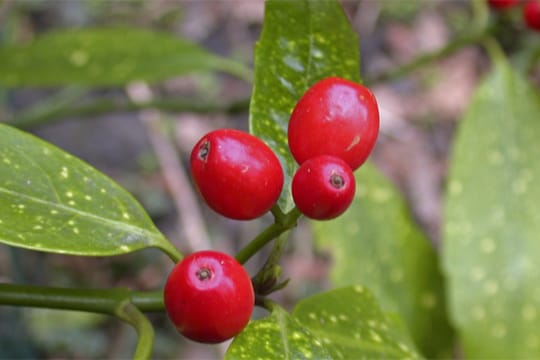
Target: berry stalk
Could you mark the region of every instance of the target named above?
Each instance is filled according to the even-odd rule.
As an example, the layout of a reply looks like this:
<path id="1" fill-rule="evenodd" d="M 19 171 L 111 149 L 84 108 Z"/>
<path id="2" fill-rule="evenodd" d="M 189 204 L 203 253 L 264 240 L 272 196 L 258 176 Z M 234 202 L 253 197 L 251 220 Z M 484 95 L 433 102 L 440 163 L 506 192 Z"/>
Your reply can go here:
<path id="1" fill-rule="evenodd" d="M 282 217 L 279 217 L 274 214 L 275 222 L 269 226 L 258 235 L 251 242 L 238 252 L 235 257 L 242 265 L 246 262 L 256 253 L 271 241 L 280 235 L 296 226 L 297 221 L 302 214 L 296 207 Z M 275 213 L 274 209 L 271 213 Z"/>

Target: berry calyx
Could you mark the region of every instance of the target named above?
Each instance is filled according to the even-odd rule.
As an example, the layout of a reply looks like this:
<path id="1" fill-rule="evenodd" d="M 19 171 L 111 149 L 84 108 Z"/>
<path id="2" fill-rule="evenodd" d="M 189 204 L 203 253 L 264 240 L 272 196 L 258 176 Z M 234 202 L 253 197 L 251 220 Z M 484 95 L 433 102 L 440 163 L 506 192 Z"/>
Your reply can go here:
<path id="1" fill-rule="evenodd" d="M 202 137 L 193 148 L 190 160 L 190 165 L 192 177 L 199 192 L 209 206 L 215 211 L 229 218 L 239 220 L 248 220 L 257 218 L 269 211 L 279 197 L 283 186 L 284 177 L 281 165 L 271 148 L 258 138 L 248 133 L 232 129 L 219 129 L 211 132 Z"/>
<path id="2" fill-rule="evenodd" d="M 507 9 L 516 5 L 518 0 L 488 0 L 488 5 L 495 10 L 502 10 Z"/>
<path id="3" fill-rule="evenodd" d="M 314 157 L 322 155 L 330 155 L 338 157 L 345 161 L 353 171 L 365 162 L 374 147 L 379 131 L 379 113 L 376 99 L 369 89 L 359 84 L 345 79 L 334 77 L 328 77 L 316 83 L 300 98 L 291 115 L 288 127 L 288 141 L 291 152 L 296 161 L 300 164 Z"/>
<path id="4" fill-rule="evenodd" d="M 536 31 L 540 31 L 540 0 L 530 0 L 523 6 L 523 17 L 525 22 L 529 28 Z"/>
<path id="5" fill-rule="evenodd" d="M 327 220 L 332 219 L 342 214 L 350 205 L 354 197 L 355 191 L 355 181 L 352 170 L 347 163 L 336 157 L 323 155 L 311 159 L 304 162 L 294 174 L 292 182 L 292 195 L 296 206 L 307 217 L 318 220 Z"/>
<path id="6" fill-rule="evenodd" d="M 232 256 L 216 251 L 200 251 L 187 256 L 176 265 L 171 272 L 166 282 L 164 290 L 164 301 L 167 314 L 178 330 L 182 335 L 192 340 L 205 343 L 216 343 L 224 341 L 238 334 L 247 325 L 254 307 L 254 292 L 251 280 L 247 272 Z"/>

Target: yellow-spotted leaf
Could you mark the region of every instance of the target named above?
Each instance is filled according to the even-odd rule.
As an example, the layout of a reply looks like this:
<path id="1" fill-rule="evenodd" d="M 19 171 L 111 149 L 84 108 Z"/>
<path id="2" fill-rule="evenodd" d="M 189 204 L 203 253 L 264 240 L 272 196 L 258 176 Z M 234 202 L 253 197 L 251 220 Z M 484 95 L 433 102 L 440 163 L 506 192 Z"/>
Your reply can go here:
<path id="1" fill-rule="evenodd" d="M 177 252 L 156 228 L 144 210 L 130 194 L 110 179 L 79 159 L 38 138 L 6 125 L 0 124 L 0 242 L 10 245 L 43 251 L 79 255 L 96 255 L 100 256 L 122 254 L 148 247 L 158 247 L 177 258 Z"/>
<path id="2" fill-rule="evenodd" d="M 362 286 L 357 285 L 350 287 L 345 287 L 309 297 L 299 302 L 293 311 L 292 316 L 297 320 L 321 341 L 334 359 L 415 359 L 421 357 L 418 353 L 399 317 L 384 313 L 370 291 Z"/>
<path id="3" fill-rule="evenodd" d="M 307 298 L 299 302 L 290 315 L 277 305 L 273 305 L 273 311 L 269 317 L 251 322 L 245 330 L 237 336 L 227 351 L 226 359 L 355 359 L 379 359 L 384 358 L 415 359 L 420 357 L 405 328 L 397 317 L 382 312 L 376 301 L 368 290 L 360 286 L 353 286 L 330 291 Z"/>
<path id="4" fill-rule="evenodd" d="M 316 338 L 305 328 L 297 320 L 293 318 L 281 308 L 275 305 L 272 313 L 269 317 L 251 322 L 234 340 L 229 348 L 225 357 L 226 360 L 278 359 L 332 359 L 320 340 Z"/>
<path id="5" fill-rule="evenodd" d="M 469 358 L 512 358 L 531 359 L 540 358 L 540 147 L 540 98 L 537 90 L 533 87 L 503 59 L 499 57 L 491 71 L 476 91 L 461 123 L 455 143 L 446 195 L 444 226 L 444 268 L 447 275 L 451 315 L 461 337 L 464 355 Z"/>

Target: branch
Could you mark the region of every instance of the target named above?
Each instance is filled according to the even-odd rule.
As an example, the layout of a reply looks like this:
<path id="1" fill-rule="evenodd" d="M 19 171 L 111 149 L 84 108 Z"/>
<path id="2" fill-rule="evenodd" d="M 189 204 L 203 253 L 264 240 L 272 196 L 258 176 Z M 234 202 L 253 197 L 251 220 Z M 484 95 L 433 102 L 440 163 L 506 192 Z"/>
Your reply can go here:
<path id="1" fill-rule="evenodd" d="M 139 103 L 127 100 L 119 100 L 99 99 L 89 103 L 74 105 L 48 106 L 36 109 L 31 109 L 20 114 L 13 115 L 6 120 L 10 124 L 22 128 L 28 128 L 49 123 L 58 122 L 69 117 L 93 117 L 114 112 L 129 112 L 147 109 L 157 109 L 168 112 L 189 112 L 206 114 L 207 113 L 221 113 L 234 114 L 244 112 L 249 108 L 249 98 L 245 98 L 228 104 L 213 104 L 194 101 L 183 101 L 176 99 L 157 99 Z"/>
<path id="2" fill-rule="evenodd" d="M 379 82 L 384 82 L 394 80 L 417 70 L 431 63 L 442 59 L 468 45 L 469 45 L 481 42 L 488 37 L 492 29 L 489 25 L 477 31 L 466 34 L 456 38 L 445 46 L 435 51 L 421 55 L 410 62 L 388 72 L 379 74 L 367 79 L 364 81 L 365 85 L 369 86 Z"/>
<path id="3" fill-rule="evenodd" d="M 125 288 L 103 289 L 82 289 L 11 284 L 0 284 L 0 305 L 5 305 L 69 310 L 82 311 L 114 315 L 119 304 L 128 300 L 141 310 L 147 312 L 164 311 L 163 296 L 161 291 L 149 292 L 135 292 Z"/>

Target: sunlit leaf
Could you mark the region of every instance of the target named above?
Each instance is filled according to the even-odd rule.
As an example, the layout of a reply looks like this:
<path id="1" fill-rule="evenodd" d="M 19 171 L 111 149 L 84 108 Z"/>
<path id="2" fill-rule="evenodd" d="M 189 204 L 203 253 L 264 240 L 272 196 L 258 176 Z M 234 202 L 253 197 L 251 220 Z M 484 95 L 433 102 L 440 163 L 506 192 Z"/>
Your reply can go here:
<path id="1" fill-rule="evenodd" d="M 236 359 L 244 359 L 248 360 L 260 358 L 267 359 L 331 359 L 321 342 L 308 331 L 296 320 L 286 313 L 282 308 L 275 306 L 274 310 L 269 317 L 259 320 L 251 322 L 234 340 L 227 352 L 225 359 L 229 360 Z"/>
<path id="2" fill-rule="evenodd" d="M 235 338 L 226 355 L 226 359 L 252 359 L 256 358 L 273 359 L 374 359 L 389 358 L 412 359 L 420 357 L 411 341 L 405 328 L 397 318 L 382 312 L 375 300 L 368 290 L 360 286 L 354 286 L 330 291 L 301 300 L 290 315 L 281 308 L 275 305 L 272 314 L 266 318 L 251 322 L 246 329 Z"/>
<path id="3" fill-rule="evenodd" d="M 368 290 L 359 286 L 338 289 L 304 299 L 294 309 L 292 316 L 299 320 L 308 330 L 320 339 L 333 358 L 354 359 L 392 358 L 407 359 L 420 357 L 409 337 L 407 331 L 397 318 L 386 315 L 382 312 L 377 302 Z"/>
<path id="4" fill-rule="evenodd" d="M 146 213 L 132 196 L 113 181 L 84 162 L 33 136 L 11 127 L 0 124 L 0 242 L 30 249 L 60 253 L 83 255 L 112 255 L 126 253 L 148 247 L 159 247 L 171 253 L 175 252 L 171 245 L 155 227 Z"/>

